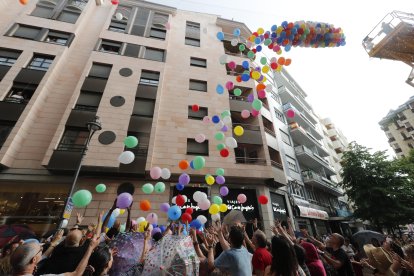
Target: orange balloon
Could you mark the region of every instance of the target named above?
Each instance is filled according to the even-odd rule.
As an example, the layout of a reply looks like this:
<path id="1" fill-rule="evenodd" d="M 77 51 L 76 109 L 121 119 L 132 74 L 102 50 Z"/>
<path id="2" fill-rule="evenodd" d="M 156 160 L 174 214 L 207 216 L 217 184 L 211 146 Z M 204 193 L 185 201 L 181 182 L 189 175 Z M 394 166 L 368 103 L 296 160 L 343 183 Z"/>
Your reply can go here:
<path id="1" fill-rule="evenodd" d="M 290 60 L 289 58 L 285 60 L 285 64 L 283 65 L 287 66 L 291 64 L 291 58 Z"/>
<path id="2" fill-rule="evenodd" d="M 241 82 L 242 81 L 241 76 L 237 76 L 236 79 L 237 82 Z"/>
<path id="3" fill-rule="evenodd" d="M 189 166 L 189 162 L 186 160 L 181 160 L 179 163 L 179 168 L 183 170 L 186 170 Z"/>
<path id="4" fill-rule="evenodd" d="M 256 90 L 259 91 L 263 90 L 267 87 L 262 83 L 260 83 L 256 86 Z"/>
<path id="5" fill-rule="evenodd" d="M 143 211 L 147 211 L 151 209 L 151 205 L 149 201 L 148 200 L 144 200 L 140 202 L 140 209 Z"/>
<path id="6" fill-rule="evenodd" d="M 280 57 L 278 60 L 278 64 L 280 65 L 284 65 L 285 63 L 285 58 L 284 57 Z"/>
<path id="7" fill-rule="evenodd" d="M 28 3 L 28 0 L 19 0 L 20 4 L 25 5 Z"/>

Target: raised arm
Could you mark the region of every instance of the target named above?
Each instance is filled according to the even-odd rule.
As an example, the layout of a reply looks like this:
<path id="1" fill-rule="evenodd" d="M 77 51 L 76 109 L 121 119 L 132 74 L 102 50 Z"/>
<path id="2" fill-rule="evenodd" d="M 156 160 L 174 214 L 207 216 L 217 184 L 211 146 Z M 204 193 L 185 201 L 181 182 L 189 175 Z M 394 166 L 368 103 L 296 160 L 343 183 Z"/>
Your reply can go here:
<path id="1" fill-rule="evenodd" d="M 83 257 L 77 267 L 75 271 L 67 273 L 64 273 L 64 276 L 78 276 L 83 274 L 88 263 L 90 257 L 95 248 L 99 245 L 100 237 L 95 234 L 91 240 L 91 241 L 89 244 L 88 248 L 85 253 Z"/>

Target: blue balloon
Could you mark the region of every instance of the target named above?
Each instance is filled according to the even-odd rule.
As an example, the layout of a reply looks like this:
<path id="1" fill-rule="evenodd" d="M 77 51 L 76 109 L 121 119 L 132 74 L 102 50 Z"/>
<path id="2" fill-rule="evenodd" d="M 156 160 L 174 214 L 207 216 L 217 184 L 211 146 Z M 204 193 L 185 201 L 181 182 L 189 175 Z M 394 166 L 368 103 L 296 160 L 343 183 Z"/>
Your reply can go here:
<path id="1" fill-rule="evenodd" d="M 176 184 L 176 188 L 179 192 L 180 191 L 184 190 L 185 186 L 182 184 L 178 183 Z"/>
<path id="2" fill-rule="evenodd" d="M 165 232 L 166 228 L 164 225 L 162 225 L 158 227 L 161 229 L 161 232 Z"/>
<path id="3" fill-rule="evenodd" d="M 233 35 L 236 36 L 240 36 L 241 32 L 240 29 L 236 28 L 235 28 L 233 32 Z"/>
<path id="4" fill-rule="evenodd" d="M 224 38 L 224 33 L 222 32 L 218 32 L 216 36 L 218 40 L 222 41 Z"/>
<path id="5" fill-rule="evenodd" d="M 277 25 L 273 25 L 271 28 L 271 31 L 274 32 L 277 30 Z"/>
<path id="6" fill-rule="evenodd" d="M 285 47 L 285 51 L 288 52 L 291 50 L 291 45 L 289 44 L 288 43 Z"/>
<path id="7" fill-rule="evenodd" d="M 242 74 L 241 78 L 242 80 L 242 81 L 246 82 L 250 80 L 250 75 L 248 74 Z"/>
<path id="8" fill-rule="evenodd" d="M 195 169 L 194 166 L 193 159 L 190 163 L 190 167 L 193 169 Z"/>
<path id="9" fill-rule="evenodd" d="M 193 220 L 192 220 L 189 226 L 198 230 L 202 227 L 202 223 L 197 219 Z"/>
<path id="10" fill-rule="evenodd" d="M 174 205 L 170 207 L 167 213 L 168 214 L 168 218 L 171 220 L 177 220 L 181 217 L 181 213 L 182 213 L 180 208 L 178 207 L 180 206 Z"/>
<path id="11" fill-rule="evenodd" d="M 116 220 L 116 218 L 115 217 L 111 215 L 111 217 L 109 219 L 107 226 L 109 228 L 111 228 L 114 224 Z M 109 212 L 106 212 L 103 217 L 102 220 L 103 221 L 104 221 L 108 213 Z"/>
<path id="12" fill-rule="evenodd" d="M 256 48 L 256 51 L 259 52 L 262 50 L 262 46 L 260 45 L 259 44 Z"/>
<path id="13" fill-rule="evenodd" d="M 212 122 L 216 124 L 220 122 L 220 117 L 218 115 L 214 115 L 212 118 Z"/>
<path id="14" fill-rule="evenodd" d="M 216 88 L 216 92 L 219 94 L 223 94 L 224 90 L 224 87 L 222 85 L 218 84 Z"/>
<path id="15" fill-rule="evenodd" d="M 250 67 L 249 61 L 244 61 L 243 60 L 242 65 L 244 69 L 249 69 L 249 65 Z"/>
<path id="16" fill-rule="evenodd" d="M 260 37 L 256 37 L 254 41 L 256 45 L 257 44 L 260 44 L 261 42 L 261 41 Z"/>

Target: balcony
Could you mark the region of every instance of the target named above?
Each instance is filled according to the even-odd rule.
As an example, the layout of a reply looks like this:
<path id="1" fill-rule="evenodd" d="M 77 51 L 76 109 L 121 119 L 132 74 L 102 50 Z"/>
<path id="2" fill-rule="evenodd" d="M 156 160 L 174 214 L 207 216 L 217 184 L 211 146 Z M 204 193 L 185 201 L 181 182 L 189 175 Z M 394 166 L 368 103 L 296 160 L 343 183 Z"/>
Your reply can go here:
<path id="1" fill-rule="evenodd" d="M 319 122 L 318 121 L 312 113 L 301 100 L 290 91 L 288 89 L 286 86 L 282 86 L 278 88 L 278 92 L 279 96 L 281 99 L 283 104 L 289 103 L 296 107 L 297 110 L 301 109 L 305 113 L 308 120 L 313 124 L 317 124 Z"/>
<path id="2" fill-rule="evenodd" d="M 233 128 L 237 126 L 241 126 L 244 130 L 244 134 L 241 136 L 236 136 L 234 137 L 238 143 L 249 144 L 258 145 L 262 145 L 263 143 L 259 125 L 243 124 L 237 123 L 233 123 Z"/>
<path id="3" fill-rule="evenodd" d="M 76 169 L 81 159 L 82 155 L 82 151 L 84 148 L 84 144 L 59 144 L 57 148 L 53 153 L 48 164 L 47 168 L 51 170 L 64 171 L 72 171 Z"/>
<path id="4" fill-rule="evenodd" d="M 145 173 L 145 169 L 148 152 L 148 144 L 144 144 L 140 143 L 136 148 L 129 149 L 125 149 L 134 153 L 135 154 L 135 158 L 133 162 L 129 164 L 120 164 L 119 168 L 119 172 L 144 174 Z"/>
<path id="5" fill-rule="evenodd" d="M 291 123 L 289 126 L 291 136 L 295 143 L 296 144 L 300 145 L 304 145 L 312 149 L 315 145 L 316 147 L 319 155 L 325 157 L 329 155 L 329 152 L 325 149 L 320 141 L 319 141 L 311 134 L 301 127 L 296 123 Z"/>
<path id="6" fill-rule="evenodd" d="M 334 185 L 334 183 L 328 179 L 312 171 L 308 170 L 309 171 L 303 171 L 302 174 L 304 182 L 304 183 L 308 185 L 328 192 L 336 196 L 342 196 L 343 194 L 342 190 Z"/>
<path id="7" fill-rule="evenodd" d="M 288 123 L 294 122 L 298 122 L 301 126 L 306 126 L 310 129 L 312 134 L 315 138 L 319 140 L 323 138 L 321 134 L 316 130 L 316 125 L 309 120 L 303 112 L 301 112 L 294 107 L 291 103 L 287 103 L 283 105 L 283 111 L 285 112 L 290 109 L 291 109 L 295 112 L 295 116 L 292 118 L 288 118 L 290 117 L 286 116 Z"/>
<path id="8" fill-rule="evenodd" d="M 245 96 L 239 96 L 229 95 L 230 109 L 231 111 L 235 111 L 240 112 L 244 110 L 250 110 L 251 108 L 251 104 Z"/>
<path id="9" fill-rule="evenodd" d="M 331 167 L 328 161 L 321 157 L 319 155 L 308 148 L 304 146 L 296 146 L 295 149 L 296 156 L 300 164 L 305 166 L 307 168 L 311 169 L 315 171 L 320 171 L 321 168 L 323 168 L 325 172 L 328 176 L 337 174 L 333 167 Z"/>
<path id="10" fill-rule="evenodd" d="M 142 84 L 139 84 L 136 92 L 136 96 L 135 97 L 155 100 L 157 96 L 157 94 L 158 86 Z"/>
<path id="11" fill-rule="evenodd" d="M 266 159 L 262 158 L 252 158 L 245 156 L 235 157 L 237 165 L 238 164 L 242 164 L 257 165 L 261 165 L 265 166 L 267 163 L 266 164 Z"/>
<path id="12" fill-rule="evenodd" d="M 0 102 L 0 120 L 8 121 L 12 121 L 16 122 L 19 118 L 23 112 L 26 106 L 23 102 L 16 101 L 16 99 L 9 100 L 6 98 L 5 100 Z"/>
<path id="13" fill-rule="evenodd" d="M 107 79 L 102 78 L 90 77 L 86 77 L 83 83 L 81 90 L 83 91 L 87 91 L 94 92 L 103 93 L 107 83 Z"/>
<path id="14" fill-rule="evenodd" d="M 84 128 L 86 123 L 86 122 L 93 121 L 95 117 L 96 113 L 96 107 L 89 106 L 77 105 L 71 112 L 67 121 L 66 125 L 69 126 L 79 127 Z"/>

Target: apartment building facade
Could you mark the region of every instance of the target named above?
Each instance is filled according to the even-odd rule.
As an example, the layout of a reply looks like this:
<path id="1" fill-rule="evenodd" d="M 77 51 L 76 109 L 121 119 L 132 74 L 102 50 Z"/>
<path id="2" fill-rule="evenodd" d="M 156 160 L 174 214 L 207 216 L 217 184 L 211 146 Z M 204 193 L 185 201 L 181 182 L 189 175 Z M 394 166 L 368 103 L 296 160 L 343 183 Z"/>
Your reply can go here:
<path id="1" fill-rule="evenodd" d="M 414 148 L 414 135 L 413 137 L 414 131 L 413 127 L 414 123 L 414 97 L 412 96 L 406 102 L 401 105 L 395 110 L 390 110 L 388 114 L 379 122 L 380 128 L 384 131 L 387 138 L 390 146 L 394 151 L 397 157 L 408 156 L 410 151 Z"/>

